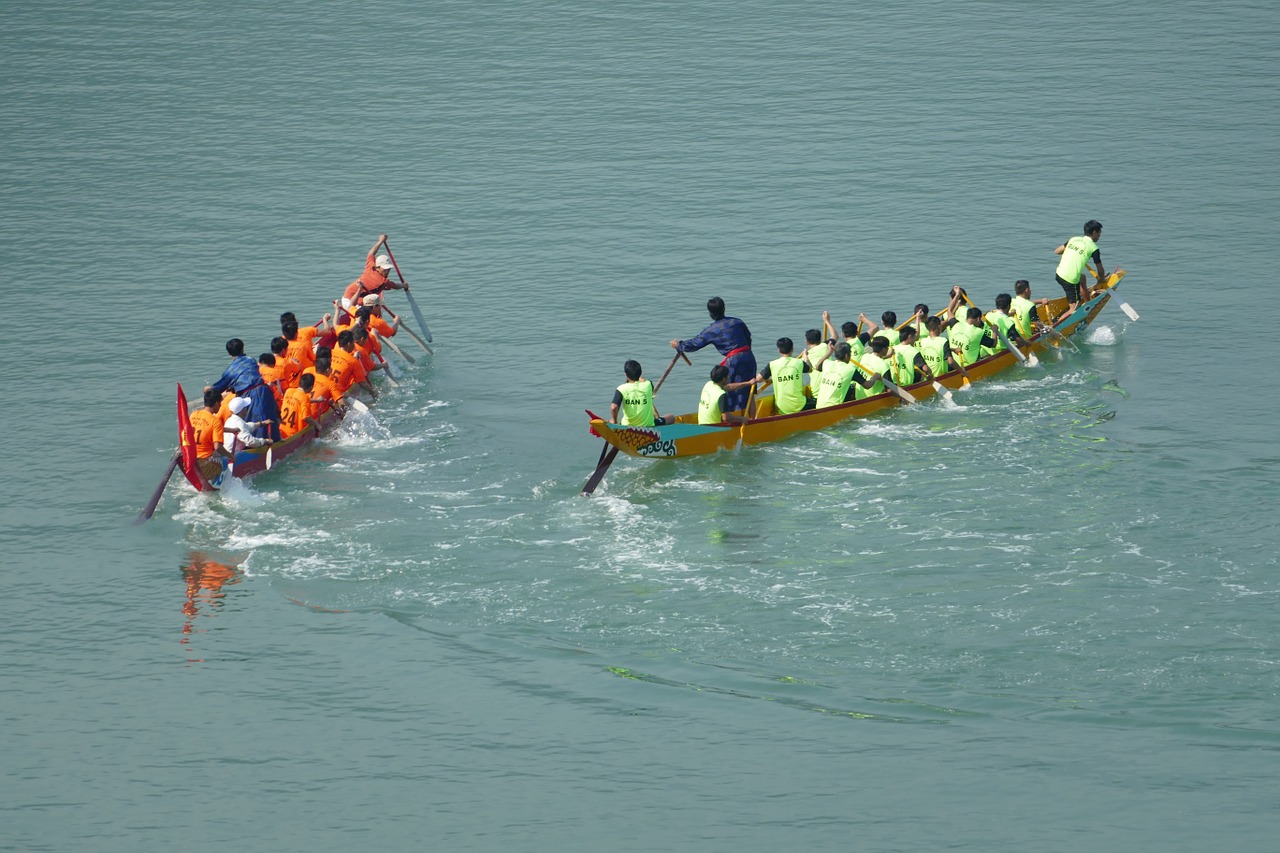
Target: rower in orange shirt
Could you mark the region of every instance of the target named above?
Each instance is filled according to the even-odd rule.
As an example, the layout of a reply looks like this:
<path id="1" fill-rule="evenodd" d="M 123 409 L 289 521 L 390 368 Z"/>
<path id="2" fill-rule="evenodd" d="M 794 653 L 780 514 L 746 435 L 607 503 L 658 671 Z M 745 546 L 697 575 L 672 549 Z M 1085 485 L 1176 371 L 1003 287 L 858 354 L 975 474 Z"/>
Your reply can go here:
<path id="1" fill-rule="evenodd" d="M 331 317 L 328 313 L 323 316 L 321 326 L 312 326 L 300 327 L 293 312 L 284 312 L 280 318 L 282 335 L 288 342 L 288 355 L 304 367 L 312 366 L 315 361 L 314 339 L 331 327 Z"/>
<path id="2" fill-rule="evenodd" d="M 385 243 L 388 236 L 382 233 L 367 255 L 365 269 L 359 278 L 346 287 L 342 296 L 341 304 L 344 309 L 349 309 L 360 304 L 365 295 L 378 294 L 388 289 L 403 289 L 405 285 L 390 280 L 389 275 L 394 266 L 388 254 L 376 254 L 378 249 Z"/>
<path id="3" fill-rule="evenodd" d="M 228 455 L 223 446 L 223 431 L 225 418 L 218 413 L 222 403 L 222 395 L 211 389 L 204 392 L 204 406 L 191 413 L 190 421 L 194 430 L 197 464 L 205 478 L 215 485 L 220 478 L 225 467 Z"/>
<path id="4" fill-rule="evenodd" d="M 321 434 L 323 428 L 313 415 L 313 404 L 324 401 L 318 398 L 313 399 L 311 395 L 315 385 L 315 374 L 304 374 L 300 378 L 298 387 L 290 388 L 285 394 L 284 402 L 281 409 L 281 435 L 286 439 L 295 434 L 309 424 L 313 427 L 317 436 Z"/>
<path id="5" fill-rule="evenodd" d="M 304 369 L 302 376 L 313 376 L 313 384 L 312 397 L 315 404 L 312 414 L 317 416 L 323 413 L 336 403 L 341 407 L 339 400 L 342 395 L 335 385 L 331 371 L 331 350 L 327 347 L 319 347 L 315 353 L 316 359 L 315 364 Z"/>
<path id="6" fill-rule="evenodd" d="M 283 365 L 278 363 L 276 356 L 271 353 L 262 353 L 258 359 L 259 372 L 264 383 L 271 389 L 278 408 L 283 399 L 284 390 L 280 380 Z"/>
<path id="7" fill-rule="evenodd" d="M 276 366 L 279 372 L 279 381 L 281 389 L 286 391 L 290 388 L 296 387 L 304 366 L 288 355 L 289 343 L 283 336 L 278 336 L 271 341 L 271 349 L 276 359 Z"/>
<path id="8" fill-rule="evenodd" d="M 369 381 L 365 370 L 355 352 L 354 335 L 350 329 L 346 329 L 338 334 L 338 347 L 332 351 L 332 363 L 335 385 L 342 394 L 346 394 L 354 385 L 358 384 L 371 395 L 372 399 L 377 399 L 377 391 Z"/>

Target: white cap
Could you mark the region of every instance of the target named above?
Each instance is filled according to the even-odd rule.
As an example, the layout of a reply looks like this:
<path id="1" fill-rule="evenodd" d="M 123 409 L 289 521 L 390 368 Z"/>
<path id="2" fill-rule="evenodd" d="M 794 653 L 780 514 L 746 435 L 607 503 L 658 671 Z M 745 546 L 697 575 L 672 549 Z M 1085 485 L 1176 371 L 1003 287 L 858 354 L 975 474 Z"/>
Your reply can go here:
<path id="1" fill-rule="evenodd" d="M 388 254 L 382 254 L 377 256 L 375 263 L 376 267 L 383 269 L 391 269 L 393 265 Z"/>
<path id="2" fill-rule="evenodd" d="M 380 294 L 369 294 L 363 297 L 362 304 L 365 306 L 376 306 L 382 304 L 382 299 Z"/>
<path id="3" fill-rule="evenodd" d="M 246 397 L 235 397 L 230 401 L 229 406 L 230 411 L 234 414 L 238 414 L 248 408 L 251 404 L 251 400 Z"/>

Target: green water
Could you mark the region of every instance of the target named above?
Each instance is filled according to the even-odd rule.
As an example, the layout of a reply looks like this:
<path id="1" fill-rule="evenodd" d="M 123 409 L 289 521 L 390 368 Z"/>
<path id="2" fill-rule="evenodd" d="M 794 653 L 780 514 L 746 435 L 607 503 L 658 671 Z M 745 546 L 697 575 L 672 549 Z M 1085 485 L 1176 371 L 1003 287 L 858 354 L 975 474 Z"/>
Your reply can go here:
<path id="1" fill-rule="evenodd" d="M 1020 850 L 1267 849 L 1275 844 L 1274 753 L 1280 745 L 1275 604 L 1276 384 L 1265 322 L 1276 223 L 1278 12 L 1269 4 L 1113 4 L 1040 10 L 1013 4 L 378 4 L 365 8 L 286 4 L 64 3 L 7 10 L 0 28 L 0 268 L 29 331 L 11 330 L 4 416 L 0 718 L 4 723 L 0 849 L 611 850 L 939 849 Z M 817 323 L 941 302 L 960 283 L 985 306 L 1020 277 L 1051 297 L 1055 247 L 1092 217 L 1104 222 L 1103 260 L 1130 270 L 1122 291 L 1142 320 L 1109 307 L 1072 353 L 1008 373 L 962 394 L 781 443 L 677 463 L 619 459 L 595 499 L 577 496 L 599 453 L 582 409 L 605 410 L 627 357 L 657 376 L 672 356 L 666 341 L 698 332 L 713 294 L 752 327 L 759 353 Z M 435 333 L 435 357 L 418 361 L 373 412 L 279 469 L 210 499 L 174 480 L 153 522 L 129 527 L 172 455 L 174 383 L 195 389 L 220 375 L 229 336 L 263 349 L 283 309 L 318 318 L 384 231 Z M 692 410 L 713 357 L 674 370 L 660 397 L 664 410 Z"/>

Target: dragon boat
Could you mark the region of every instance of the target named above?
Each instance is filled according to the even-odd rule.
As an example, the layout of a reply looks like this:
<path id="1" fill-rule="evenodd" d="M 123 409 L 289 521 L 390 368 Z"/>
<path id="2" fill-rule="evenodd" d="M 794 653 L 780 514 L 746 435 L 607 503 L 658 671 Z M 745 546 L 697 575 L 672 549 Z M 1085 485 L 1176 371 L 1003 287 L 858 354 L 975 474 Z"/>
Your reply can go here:
<path id="1" fill-rule="evenodd" d="M 775 413 L 772 393 L 749 400 L 745 423 L 699 425 L 697 412 L 677 416 L 675 423 L 648 427 L 623 426 L 609 422 L 588 410 L 591 433 L 607 442 L 595 472 L 583 492 L 588 495 L 603 477 L 604 470 L 618 452 L 641 458 L 681 458 L 704 455 L 745 446 L 778 441 L 797 433 L 822 430 L 849 419 L 862 417 L 902 404 L 902 399 L 890 389 L 877 395 L 828 407 L 781 415 Z M 1062 317 L 1026 342 L 1019 350 L 1023 355 L 1060 346 L 1068 338 L 1086 329 L 1112 298 L 1126 271 L 1118 269 L 1096 285 L 1093 296 L 1069 315 Z M 983 380 L 1022 362 L 1013 351 L 1006 349 L 967 365 L 968 377 L 974 381 Z M 939 389 L 959 389 L 966 379 L 957 370 L 938 378 L 937 385 L 927 379 L 902 389 L 919 401 L 935 394 Z M 1061 296 L 1042 307 L 1044 319 L 1064 313 L 1069 303 Z M 1130 317 L 1137 318 L 1127 304 L 1120 303 Z"/>
<path id="2" fill-rule="evenodd" d="M 178 466 L 186 478 L 195 489 L 202 492 L 218 490 L 227 477 L 245 478 L 269 469 L 313 442 L 317 436 L 315 428 L 309 423 L 289 438 L 261 448 L 247 448 L 237 451 L 228 465 L 224 467 L 216 463 L 208 467 L 202 466 L 196 456 L 195 432 L 189 417 L 190 408 L 180 383 L 177 392 L 177 406 L 179 443 Z M 345 416 L 339 409 L 332 407 L 315 418 L 322 430 L 327 431 Z"/>

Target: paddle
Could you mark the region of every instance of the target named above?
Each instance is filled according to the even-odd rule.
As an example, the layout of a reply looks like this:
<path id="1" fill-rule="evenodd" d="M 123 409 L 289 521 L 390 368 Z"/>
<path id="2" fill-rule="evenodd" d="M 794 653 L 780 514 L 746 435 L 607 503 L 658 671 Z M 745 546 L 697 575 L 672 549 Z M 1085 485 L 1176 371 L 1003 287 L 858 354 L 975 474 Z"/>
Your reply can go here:
<path id="1" fill-rule="evenodd" d="M 1050 333 L 1058 340 L 1070 346 L 1075 352 L 1080 353 L 1079 348 L 1068 338 L 1060 332 L 1050 323 L 1042 323 L 1041 327 Z"/>
<path id="2" fill-rule="evenodd" d="M 433 351 L 421 337 L 420 337 L 406 324 L 401 323 L 400 328 L 406 333 L 429 355 L 433 355 Z M 384 310 L 395 320 L 400 318 L 384 306 Z"/>
<path id="3" fill-rule="evenodd" d="M 1133 321 L 1139 320 L 1139 314 L 1129 304 L 1119 297 L 1113 296 L 1113 297 L 1123 312 Z M 1086 267 L 1093 276 L 1096 281 L 1101 281 L 1097 273 L 1093 268 L 1086 265 Z"/>
<path id="4" fill-rule="evenodd" d="M 181 460 L 181 451 L 179 450 L 174 456 L 161 480 L 145 506 L 134 521 L 134 526 L 144 523 L 152 517 L 168 483 Z"/>
<path id="5" fill-rule="evenodd" d="M 410 364 L 416 364 L 416 360 L 410 356 L 401 349 L 389 338 L 381 336 L 377 332 L 370 329 L 370 334 L 374 336 L 379 341 L 385 343 L 396 353 Z"/>
<path id="6" fill-rule="evenodd" d="M 917 402 L 916 398 L 893 382 L 889 377 L 883 374 L 878 374 L 851 357 L 849 362 L 869 377 L 879 375 L 882 382 L 906 403 L 913 403 Z"/>
<path id="7" fill-rule="evenodd" d="M 584 485 L 581 494 L 585 496 L 591 495 L 603 479 L 606 472 L 620 451 L 616 446 L 607 443 L 602 450 L 596 467 Z M 686 363 L 693 366 L 685 353 L 678 351 L 654 387 L 653 393 L 655 396 L 678 361 L 683 358 Z"/>
<path id="8" fill-rule="evenodd" d="M 400 270 L 387 241 L 384 239 L 382 244 L 391 260 L 402 285 L 411 308 L 427 342 L 433 341 L 432 335 L 414 298 Z"/>
<path id="9" fill-rule="evenodd" d="M 1033 353 L 1030 358 L 1035 360 L 1031 360 L 1012 344 L 1005 332 L 1001 329 L 999 325 L 991 322 L 984 317 L 984 323 L 994 331 L 1003 345 L 1014 354 L 1018 361 L 1024 365 L 1033 367 L 1039 364 Z M 961 293 L 967 303 L 972 307 L 977 307 L 967 295 L 967 293 Z"/>

